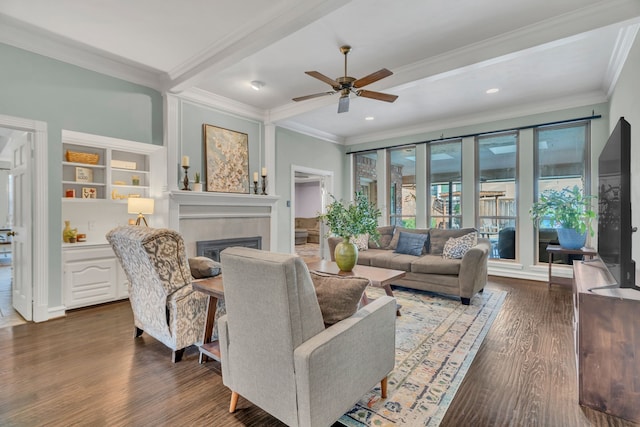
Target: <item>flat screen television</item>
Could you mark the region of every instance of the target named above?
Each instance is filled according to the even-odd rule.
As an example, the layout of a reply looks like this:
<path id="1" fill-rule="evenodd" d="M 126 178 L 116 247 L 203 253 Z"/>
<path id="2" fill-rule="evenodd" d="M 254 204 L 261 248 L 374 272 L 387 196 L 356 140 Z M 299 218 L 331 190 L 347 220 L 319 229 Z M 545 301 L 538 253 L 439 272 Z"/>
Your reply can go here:
<path id="1" fill-rule="evenodd" d="M 599 157 L 598 228 L 598 255 L 614 278 L 617 287 L 640 289 L 635 282 L 635 263 L 632 257 L 632 234 L 635 230 L 631 222 L 631 125 L 621 116 Z"/>

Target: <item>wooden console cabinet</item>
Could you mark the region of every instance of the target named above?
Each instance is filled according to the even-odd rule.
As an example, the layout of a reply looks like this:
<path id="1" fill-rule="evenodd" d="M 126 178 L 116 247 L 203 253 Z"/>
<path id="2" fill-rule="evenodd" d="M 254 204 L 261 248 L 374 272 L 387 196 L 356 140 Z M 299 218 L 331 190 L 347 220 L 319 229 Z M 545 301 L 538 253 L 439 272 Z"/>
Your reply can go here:
<path id="1" fill-rule="evenodd" d="M 640 291 L 629 289 L 591 289 L 613 283 L 613 279 L 603 263 L 598 259 L 591 261 L 574 263 L 573 298 L 575 343 L 580 404 L 631 421 L 640 423 Z"/>

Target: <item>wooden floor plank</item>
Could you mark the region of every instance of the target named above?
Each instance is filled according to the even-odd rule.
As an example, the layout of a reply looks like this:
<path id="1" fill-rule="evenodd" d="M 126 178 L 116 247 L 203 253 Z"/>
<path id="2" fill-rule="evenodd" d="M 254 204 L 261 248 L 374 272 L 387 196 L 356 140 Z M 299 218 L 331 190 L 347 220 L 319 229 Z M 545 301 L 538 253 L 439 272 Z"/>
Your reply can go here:
<path id="1" fill-rule="evenodd" d="M 237 413 L 228 414 L 230 391 L 222 385 L 217 361 L 198 365 L 198 351 L 194 348 L 187 349 L 181 362 L 172 364 L 170 350 L 147 334 L 134 340 L 132 314 L 127 301 L 72 311 L 64 318 L 36 324 L 32 323 L 0 329 L 0 425 L 23 426 L 66 426 L 70 425 L 149 426 L 189 425 L 196 426 L 284 426 L 280 422 L 240 397 Z M 492 277 L 488 288 L 507 290 L 508 295 L 501 311 L 484 341 L 441 425 L 446 426 L 630 426 L 634 424 L 578 406 L 571 315 L 571 292 L 558 286 L 547 291 L 546 283 Z"/>

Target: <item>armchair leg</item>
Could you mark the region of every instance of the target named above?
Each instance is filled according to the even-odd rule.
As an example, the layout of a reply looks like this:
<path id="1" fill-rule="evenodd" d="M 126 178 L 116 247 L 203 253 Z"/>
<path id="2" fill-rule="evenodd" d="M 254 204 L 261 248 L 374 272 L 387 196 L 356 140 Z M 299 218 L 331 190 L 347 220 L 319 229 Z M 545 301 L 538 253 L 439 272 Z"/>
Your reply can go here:
<path id="1" fill-rule="evenodd" d="M 134 338 L 140 337 L 143 333 L 143 330 L 139 328 L 136 326 L 134 326 Z"/>
<path id="2" fill-rule="evenodd" d="M 388 380 L 386 375 L 381 381 L 381 396 L 383 399 L 387 398 L 387 382 Z"/>
<path id="3" fill-rule="evenodd" d="M 185 350 L 184 348 L 181 349 L 173 351 L 172 356 L 172 362 L 175 363 L 179 362 L 181 360 Z"/>
<path id="4" fill-rule="evenodd" d="M 240 395 L 236 392 L 232 392 L 229 410 L 230 413 L 234 413 L 235 412 L 239 396 Z"/>

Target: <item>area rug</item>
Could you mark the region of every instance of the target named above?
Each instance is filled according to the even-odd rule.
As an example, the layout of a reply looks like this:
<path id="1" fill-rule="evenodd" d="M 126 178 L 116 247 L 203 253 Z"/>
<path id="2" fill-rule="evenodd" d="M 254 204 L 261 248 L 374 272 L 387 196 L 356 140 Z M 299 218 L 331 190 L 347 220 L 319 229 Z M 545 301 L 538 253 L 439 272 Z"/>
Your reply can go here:
<path id="1" fill-rule="evenodd" d="M 505 291 L 487 290 L 473 297 L 469 306 L 462 305 L 459 299 L 402 288 L 394 288 L 394 293 L 401 308 L 401 316 L 396 319 L 396 354 L 395 367 L 388 377 L 388 399 L 381 400 L 379 387 L 364 396 L 339 422 L 347 427 L 376 426 L 438 426 L 487 333 L 500 310 L 506 295 Z M 369 288 L 366 295 L 373 298 L 383 294 L 382 290 Z"/>

